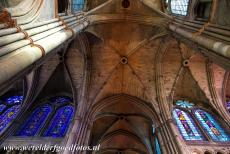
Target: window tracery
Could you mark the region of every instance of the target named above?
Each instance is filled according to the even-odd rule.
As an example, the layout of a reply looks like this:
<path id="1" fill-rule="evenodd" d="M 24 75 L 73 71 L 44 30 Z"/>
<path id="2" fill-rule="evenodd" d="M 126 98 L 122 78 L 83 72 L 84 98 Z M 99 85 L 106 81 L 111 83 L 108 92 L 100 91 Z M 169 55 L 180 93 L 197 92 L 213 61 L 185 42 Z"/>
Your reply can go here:
<path id="1" fill-rule="evenodd" d="M 220 125 L 217 121 L 212 115 L 205 111 L 200 109 L 199 109 L 195 111 L 195 115 L 203 127 L 210 136 L 211 136 L 212 140 L 217 141 L 224 141 L 222 142 L 230 141 L 229 135 L 226 132 Z"/>
<path id="2" fill-rule="evenodd" d="M 176 121 L 178 127 L 184 139 L 189 141 L 190 140 L 204 140 L 199 130 L 192 119 L 190 115 L 189 117 L 189 114 L 179 109 L 174 109 L 173 114 L 173 116 Z"/>
<path id="3" fill-rule="evenodd" d="M 43 125 L 44 127 L 45 122 L 52 111 L 52 109 L 51 105 L 47 104 L 44 105 L 39 107 L 34 110 L 25 123 L 22 128 L 17 134 L 19 136 L 35 136 L 41 129 Z"/>
<path id="4" fill-rule="evenodd" d="M 3 132 L 16 117 L 20 109 L 21 105 L 23 101 L 23 96 L 19 95 L 14 96 L 8 97 L 3 101 L 4 100 L 0 100 L 0 134 L 3 133 Z"/>
<path id="5" fill-rule="evenodd" d="M 196 109 L 194 104 L 187 101 L 182 101 L 180 100 L 176 102 L 176 106 L 174 110 L 173 111 L 173 117 L 180 132 L 180 133 L 186 141 L 196 140 L 201 141 L 202 141 L 206 140 L 201 133 L 201 128 L 203 128 L 204 132 L 208 135 L 210 136 L 213 141 L 228 142 L 230 141 L 230 138 L 228 133 L 215 118 L 213 115 L 201 109 Z M 200 130 L 198 126 L 198 125 L 200 124 L 201 125 Z M 181 109 L 179 108 L 183 108 L 183 110 Z M 197 121 L 196 123 L 194 122 Z"/>
<path id="6" fill-rule="evenodd" d="M 84 0 L 73 0 L 72 2 L 73 10 L 74 12 L 79 11 L 81 11 L 83 9 L 84 5 Z"/>
<path id="7" fill-rule="evenodd" d="M 44 101 L 45 103 L 35 108 L 31 114 L 29 116 L 24 124 L 19 130 L 16 134 L 18 136 L 37 136 L 41 135 L 45 137 L 63 137 L 67 131 L 72 120 L 74 115 L 74 107 L 72 106 L 72 102 L 71 98 L 64 96 L 58 96 L 56 97 L 52 97 Z"/>
<path id="8" fill-rule="evenodd" d="M 174 14 L 179 15 L 186 16 L 188 11 L 189 0 L 171 0 L 170 7 L 171 5 L 171 12 Z"/>

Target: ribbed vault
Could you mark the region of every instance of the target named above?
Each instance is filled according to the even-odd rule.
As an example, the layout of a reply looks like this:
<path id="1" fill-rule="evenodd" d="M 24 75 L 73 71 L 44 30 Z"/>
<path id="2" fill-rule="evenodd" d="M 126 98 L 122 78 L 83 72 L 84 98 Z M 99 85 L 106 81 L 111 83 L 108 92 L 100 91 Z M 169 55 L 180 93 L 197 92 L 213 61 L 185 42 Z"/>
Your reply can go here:
<path id="1" fill-rule="evenodd" d="M 154 110 L 150 108 L 148 104 L 137 98 L 127 95 L 121 94 L 119 95 L 111 96 L 95 104 L 95 105 L 92 109 L 91 115 L 94 120 L 91 130 L 90 145 L 96 145 L 101 144 L 101 148 L 99 153 L 114 153 L 118 152 L 129 153 L 153 153 L 152 136 L 153 135 L 152 128 L 152 124 L 158 125 L 158 121 L 159 122 Z"/>

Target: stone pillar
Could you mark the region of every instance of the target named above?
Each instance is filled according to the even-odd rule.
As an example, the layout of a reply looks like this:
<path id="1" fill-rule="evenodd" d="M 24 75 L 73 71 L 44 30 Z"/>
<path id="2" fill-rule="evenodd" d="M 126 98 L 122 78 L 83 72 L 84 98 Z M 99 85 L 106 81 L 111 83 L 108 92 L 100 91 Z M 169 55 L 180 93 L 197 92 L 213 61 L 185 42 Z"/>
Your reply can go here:
<path id="1" fill-rule="evenodd" d="M 69 6 L 68 7 L 67 14 L 69 14 L 73 13 L 72 0 L 69 0 L 68 4 Z"/>
<path id="2" fill-rule="evenodd" d="M 183 141 L 182 143 L 180 136 L 179 138 L 180 133 L 179 135 L 178 132 L 176 129 L 175 124 L 174 124 L 172 119 L 168 121 L 169 130 L 170 129 L 171 129 L 173 133 L 173 136 L 172 134 L 174 141 L 175 143 L 176 141 L 179 150 L 180 150 L 181 153 L 188 153 L 186 149 L 184 148 Z"/>
<path id="3" fill-rule="evenodd" d="M 74 119 L 73 125 L 74 124 L 72 129 L 71 130 L 71 131 L 68 136 L 67 143 L 66 141 L 66 146 L 71 146 L 73 144 L 74 146 L 76 139 L 76 138 L 78 134 L 78 130 L 81 119 L 79 116 L 76 116 Z M 66 150 L 62 153 L 65 154 L 69 154 L 72 152 L 67 150 Z"/>
<path id="4" fill-rule="evenodd" d="M 156 127 L 156 135 L 160 145 L 161 150 L 163 154 L 167 154 L 167 150 L 162 137 L 161 134 L 159 126 L 157 129 Z"/>
<path id="5" fill-rule="evenodd" d="M 219 0 L 213 0 L 212 3 L 212 8 L 210 14 L 210 22 L 214 24 L 216 24 L 217 19 L 217 15 L 218 3 Z"/>
<path id="6" fill-rule="evenodd" d="M 170 120 L 172 119 L 168 120 L 161 125 L 156 128 L 156 134 L 163 154 L 169 154 L 167 153 L 174 154 L 181 154 L 186 153 L 186 149 L 183 148 L 183 143 L 182 145 L 181 140 L 177 134 L 177 130 L 176 132 L 175 127 L 172 120 Z"/>

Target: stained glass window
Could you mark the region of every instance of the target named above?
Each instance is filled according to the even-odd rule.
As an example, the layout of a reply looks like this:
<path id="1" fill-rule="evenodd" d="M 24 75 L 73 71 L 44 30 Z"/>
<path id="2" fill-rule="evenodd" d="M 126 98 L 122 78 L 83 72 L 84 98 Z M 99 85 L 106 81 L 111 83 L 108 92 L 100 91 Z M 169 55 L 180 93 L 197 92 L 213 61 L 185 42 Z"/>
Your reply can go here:
<path id="1" fill-rule="evenodd" d="M 18 136 L 35 136 L 41 134 L 43 134 L 43 136 L 52 137 L 63 137 L 68 129 L 69 126 L 73 118 L 74 112 L 74 108 L 69 104 L 73 101 L 70 97 L 64 96 L 56 96 L 45 100 L 46 104 L 38 106 L 29 116 L 25 122 L 16 134 Z M 45 126 L 49 127 L 43 132 Z M 50 119 L 52 120 L 47 120 Z"/>
<path id="2" fill-rule="evenodd" d="M 82 10 L 84 6 L 84 0 L 74 0 L 72 1 L 73 5 L 72 3 L 73 7 L 74 12 Z"/>
<path id="3" fill-rule="evenodd" d="M 176 102 L 176 105 L 181 107 L 184 108 L 193 108 L 194 104 L 187 101 L 184 101 L 180 100 Z"/>
<path id="4" fill-rule="evenodd" d="M 52 109 L 51 105 L 46 104 L 44 105 L 39 107 L 35 109 L 26 121 L 24 125 L 17 134 L 17 135 L 22 136 L 33 136 L 37 134 L 41 129 L 44 125 L 48 117 L 52 111 Z"/>
<path id="5" fill-rule="evenodd" d="M 10 105 L 18 104 L 22 103 L 23 99 L 23 96 L 14 96 L 7 98 L 5 102 Z"/>
<path id="6" fill-rule="evenodd" d="M 227 109 L 229 112 L 230 114 L 230 101 L 228 101 L 227 104 Z"/>
<path id="7" fill-rule="evenodd" d="M 221 141 L 223 142 L 230 141 L 230 138 L 226 131 L 224 130 L 212 115 L 200 109 L 199 109 L 195 111 L 195 115 L 200 122 L 203 127 L 206 131 L 211 137 L 214 141 Z"/>
<path id="8" fill-rule="evenodd" d="M 57 104 L 58 105 L 63 105 L 63 104 L 71 102 L 71 99 L 69 97 L 63 96 L 56 96 L 58 97 L 53 97 L 49 100 L 52 102 Z"/>
<path id="9" fill-rule="evenodd" d="M 180 132 L 185 140 L 204 140 L 199 130 L 196 126 L 194 122 L 191 118 L 190 115 L 183 111 L 179 109 L 174 109 L 173 114 L 173 116 L 175 120 Z"/>
<path id="10" fill-rule="evenodd" d="M 0 100 L 0 134 L 4 131 L 7 126 L 14 120 L 18 113 L 20 108 L 20 106 L 23 101 L 23 96 L 19 95 L 15 96 L 12 96 L 7 98 L 3 100 Z"/>
<path id="11" fill-rule="evenodd" d="M 6 107 L 6 105 L 2 104 L 0 106 L 0 114 L 3 112 Z"/>
<path id="12" fill-rule="evenodd" d="M 155 148 L 156 154 L 161 154 L 161 151 L 159 143 L 157 137 L 155 137 Z"/>
<path id="13" fill-rule="evenodd" d="M 44 136 L 57 137 L 63 137 L 68 129 L 69 125 L 72 120 L 74 114 L 74 110 L 72 106 L 68 105 L 69 106 L 65 106 L 61 108 L 60 108 L 54 116 L 50 123 L 50 124 L 47 130 L 44 134 Z"/>
<path id="14" fill-rule="evenodd" d="M 20 105 L 16 105 L 8 109 L 2 114 L 1 113 L 0 120 L 0 133 L 2 133 L 5 128 L 11 123 L 13 119 L 15 119 L 16 116 L 20 108 Z"/>
<path id="15" fill-rule="evenodd" d="M 176 14 L 186 16 L 188 11 L 188 8 L 189 0 L 171 0 L 171 4 L 170 7 L 171 5 L 171 10 L 173 14 Z"/>

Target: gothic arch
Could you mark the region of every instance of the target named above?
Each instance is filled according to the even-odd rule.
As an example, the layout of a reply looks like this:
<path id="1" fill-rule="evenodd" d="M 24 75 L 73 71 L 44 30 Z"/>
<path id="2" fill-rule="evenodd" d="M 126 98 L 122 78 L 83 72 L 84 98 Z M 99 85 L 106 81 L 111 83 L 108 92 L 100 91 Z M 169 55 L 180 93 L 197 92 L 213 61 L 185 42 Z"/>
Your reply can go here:
<path id="1" fill-rule="evenodd" d="M 119 147 L 124 146 L 119 144 L 109 147 L 107 145 L 103 145 L 104 141 L 111 140 L 114 142 L 117 140 L 129 140 L 131 143 L 135 138 L 135 142 L 141 143 L 146 148 L 141 148 L 148 150 L 144 152 L 153 153 L 154 146 L 152 145 L 153 135 L 152 129 L 152 125 L 157 126 L 160 122 L 158 117 L 155 111 L 152 106 L 138 98 L 125 94 L 118 94 L 106 98 L 96 103 L 92 107 L 88 115 L 89 120 L 92 124 L 90 128 L 91 132 L 89 144 L 93 145 L 101 143 L 102 145 L 102 149 L 105 148 L 104 150 L 113 149 L 119 151 Z M 123 149 L 124 151 L 133 149 L 127 144 L 125 149 Z M 133 150 L 135 151 L 135 147 Z"/>
<path id="2" fill-rule="evenodd" d="M 89 113 L 90 117 L 93 119 L 99 114 L 102 109 L 114 104 L 121 100 L 126 100 L 130 103 L 139 107 L 139 109 L 153 121 L 151 122 L 155 122 L 159 124 L 160 121 L 159 120 L 158 116 L 152 106 L 149 105 L 149 103 L 147 103 L 136 97 L 131 96 L 126 94 L 116 94 L 118 95 L 111 96 L 104 99 L 95 104 L 91 109 Z"/>

